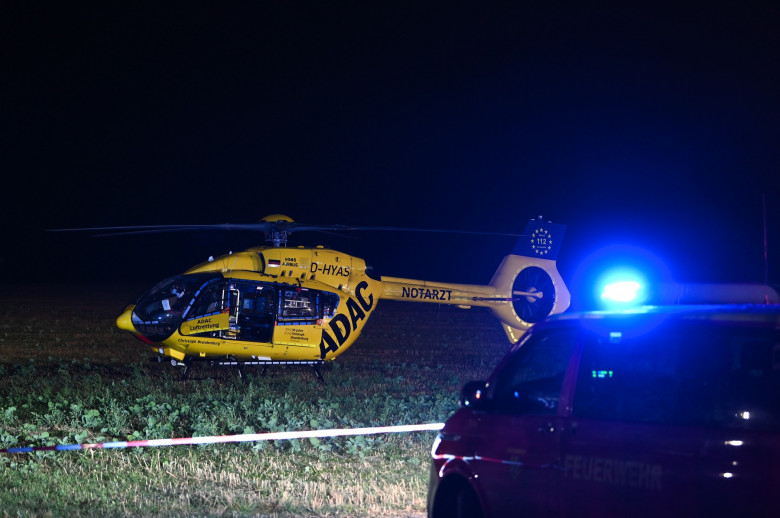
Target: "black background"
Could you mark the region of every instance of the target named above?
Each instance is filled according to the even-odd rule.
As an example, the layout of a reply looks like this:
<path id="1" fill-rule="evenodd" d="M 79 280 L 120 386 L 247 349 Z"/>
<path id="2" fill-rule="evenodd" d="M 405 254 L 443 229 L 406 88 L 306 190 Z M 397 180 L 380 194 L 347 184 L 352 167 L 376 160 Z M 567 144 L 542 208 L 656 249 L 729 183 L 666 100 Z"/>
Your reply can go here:
<path id="1" fill-rule="evenodd" d="M 261 4 L 191 2 L 156 5 L 4 3 L 0 36 L 3 69 L 2 124 L 3 218 L 2 273 L 4 282 L 156 281 L 212 256 L 262 243 L 262 235 L 235 232 L 105 238 L 49 233 L 44 229 L 120 225 L 253 222 L 270 213 L 285 213 L 299 222 L 520 232 L 529 218 L 539 216 L 568 226 L 558 265 L 576 299 L 588 292 L 593 273 L 617 257 L 663 266 L 675 280 L 705 282 L 779 282 L 778 167 L 778 6 L 770 3 L 645 5 L 504 2 L 394 3 L 265 2 Z M 379 274 L 456 282 L 486 283 L 513 239 L 403 233 L 333 235 L 295 234 L 292 244 L 324 244 L 366 258 Z M 766 230 L 769 263 L 764 262 Z"/>

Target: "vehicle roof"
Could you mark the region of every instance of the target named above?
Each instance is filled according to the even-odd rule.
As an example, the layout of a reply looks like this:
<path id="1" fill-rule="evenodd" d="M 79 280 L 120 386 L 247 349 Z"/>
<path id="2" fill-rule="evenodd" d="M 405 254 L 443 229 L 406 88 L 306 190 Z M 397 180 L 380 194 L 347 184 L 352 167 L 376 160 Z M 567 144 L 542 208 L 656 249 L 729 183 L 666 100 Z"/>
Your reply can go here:
<path id="1" fill-rule="evenodd" d="M 664 306 L 643 306 L 630 309 L 618 310 L 606 310 L 565 313 L 551 316 L 546 320 L 551 323 L 572 321 L 623 320 L 638 320 L 661 316 L 672 318 L 676 320 L 714 320 L 728 322 L 740 322 L 780 326 L 780 304 L 724 304 L 719 305 L 686 305 Z"/>

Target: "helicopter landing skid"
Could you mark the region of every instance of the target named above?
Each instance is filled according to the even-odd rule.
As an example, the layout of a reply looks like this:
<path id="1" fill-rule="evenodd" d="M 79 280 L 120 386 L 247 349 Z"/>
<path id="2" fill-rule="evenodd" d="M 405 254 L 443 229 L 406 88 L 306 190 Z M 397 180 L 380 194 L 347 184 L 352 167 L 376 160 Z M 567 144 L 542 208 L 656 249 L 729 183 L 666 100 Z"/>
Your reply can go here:
<path id="1" fill-rule="evenodd" d="M 324 379 L 321 373 L 321 367 L 326 363 L 322 360 L 318 360 L 276 361 L 262 360 L 240 361 L 233 359 L 227 360 L 201 360 L 207 362 L 209 366 L 236 367 L 240 378 L 245 379 L 244 366 L 262 366 L 261 376 L 265 374 L 269 366 L 288 366 L 307 365 L 311 367 L 315 376 L 320 383 L 324 384 Z M 189 357 L 182 361 L 171 359 L 170 362 L 172 366 L 182 366 L 185 368 L 181 378 L 187 379 L 191 367 L 194 362 L 193 358 Z M 159 357 L 155 361 L 162 361 Z"/>

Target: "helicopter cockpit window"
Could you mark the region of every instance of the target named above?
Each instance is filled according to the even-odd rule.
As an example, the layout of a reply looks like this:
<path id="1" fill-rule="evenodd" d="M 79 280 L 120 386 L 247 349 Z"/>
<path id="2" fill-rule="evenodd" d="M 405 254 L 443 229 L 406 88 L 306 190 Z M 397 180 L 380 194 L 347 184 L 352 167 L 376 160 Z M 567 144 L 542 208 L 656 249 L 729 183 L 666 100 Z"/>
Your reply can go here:
<path id="1" fill-rule="evenodd" d="M 133 317 L 133 323 L 141 334 L 154 341 L 164 340 L 174 332 L 189 312 L 193 303 L 193 299 L 204 284 L 215 278 L 215 274 L 209 273 L 207 274 L 179 275 L 162 281 L 140 297 L 137 301 Z"/>
<path id="2" fill-rule="evenodd" d="M 199 317 L 208 316 L 213 314 L 220 313 L 228 306 L 228 302 L 225 296 L 225 289 L 226 281 L 222 280 L 217 280 L 204 286 L 197 298 L 189 314 L 192 318 Z"/>
<path id="3" fill-rule="evenodd" d="M 135 310 L 136 315 L 145 320 L 158 320 L 172 314 L 182 317 L 189 308 L 196 294 L 204 284 L 213 278 L 213 274 L 198 274 L 194 275 L 180 275 L 163 281 L 144 294 L 138 299 Z"/>

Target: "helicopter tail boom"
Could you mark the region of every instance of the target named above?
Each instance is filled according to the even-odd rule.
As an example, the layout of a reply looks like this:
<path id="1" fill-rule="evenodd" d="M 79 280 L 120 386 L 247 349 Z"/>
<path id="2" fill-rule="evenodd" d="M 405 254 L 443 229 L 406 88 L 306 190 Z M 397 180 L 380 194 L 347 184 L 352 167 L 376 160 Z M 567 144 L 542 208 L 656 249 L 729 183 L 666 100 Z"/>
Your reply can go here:
<path id="1" fill-rule="evenodd" d="M 398 300 L 431 303 L 440 303 L 465 307 L 478 306 L 490 307 L 499 300 L 496 290 L 491 286 L 444 283 L 382 276 L 381 280 L 383 287 L 382 299 Z"/>
<path id="2" fill-rule="evenodd" d="M 381 277 L 385 299 L 447 304 L 467 308 L 474 306 L 489 308 L 495 317 L 500 321 L 507 336 L 512 343 L 516 343 L 533 324 L 552 314 L 564 312 L 570 305 L 570 294 L 556 267 L 556 261 L 565 226 L 539 220 L 530 221 L 511 254 L 505 256 L 488 285 L 473 285 L 442 283 L 391 277 Z"/>

